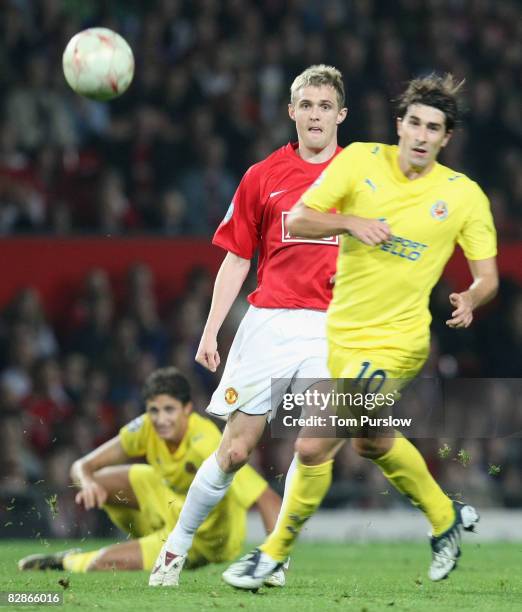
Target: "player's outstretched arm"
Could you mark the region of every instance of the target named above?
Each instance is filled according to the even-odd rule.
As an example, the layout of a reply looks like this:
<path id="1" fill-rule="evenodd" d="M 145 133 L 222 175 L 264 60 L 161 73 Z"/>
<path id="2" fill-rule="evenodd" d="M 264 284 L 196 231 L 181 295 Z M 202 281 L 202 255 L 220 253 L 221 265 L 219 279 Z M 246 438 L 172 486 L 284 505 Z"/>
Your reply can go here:
<path id="1" fill-rule="evenodd" d="M 287 228 L 293 236 L 312 238 L 319 238 L 348 233 L 368 245 L 374 246 L 386 241 L 391 237 L 390 229 L 387 224 L 376 219 L 368 219 L 352 215 L 336 214 L 317 211 L 307 206 L 300 200 L 292 209 L 287 220 Z"/>
<path id="2" fill-rule="evenodd" d="M 248 274 L 250 267 L 250 260 L 228 252 L 220 268 L 215 281 L 211 306 L 207 320 L 200 342 L 195 359 L 199 363 L 214 373 L 221 362 L 217 347 L 217 335 Z"/>
<path id="3" fill-rule="evenodd" d="M 497 266 L 495 257 L 481 260 L 468 260 L 468 264 L 473 278 L 473 283 L 466 291 L 459 293 L 453 293 L 449 295 L 449 300 L 454 309 L 451 315 L 452 318 L 446 321 L 447 325 L 452 328 L 467 328 L 473 322 L 473 311 L 478 307 L 488 302 L 496 295 L 499 283 Z"/>
<path id="4" fill-rule="evenodd" d="M 104 467 L 121 464 L 129 460 L 129 456 L 125 452 L 122 447 L 118 435 L 95 449 L 85 456 L 77 460 L 72 464 L 70 472 L 71 479 L 80 489 L 75 498 L 76 503 L 83 504 L 86 510 L 101 506 L 107 501 L 108 493 L 104 487 L 97 483 L 94 477 L 94 473 Z"/>

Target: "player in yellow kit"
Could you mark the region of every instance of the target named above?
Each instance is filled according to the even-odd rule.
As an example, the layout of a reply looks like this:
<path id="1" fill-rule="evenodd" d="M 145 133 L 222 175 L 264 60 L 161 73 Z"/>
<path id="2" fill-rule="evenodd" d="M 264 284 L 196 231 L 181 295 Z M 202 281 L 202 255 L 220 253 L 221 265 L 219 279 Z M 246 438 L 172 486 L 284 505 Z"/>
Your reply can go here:
<path id="1" fill-rule="evenodd" d="M 475 309 L 493 297 L 499 284 L 496 263 L 496 236 L 488 200 L 475 181 L 436 162 L 438 154 L 451 138 L 457 115 L 457 85 L 451 76 L 432 76 L 412 81 L 400 99 L 397 123 L 398 147 L 375 143 L 354 143 L 339 154 L 292 210 L 287 226 L 293 235 L 315 238 L 342 234 L 333 299 L 328 312 L 329 369 L 333 378 L 372 379 L 377 373 L 380 381 L 393 380 L 393 386 L 398 389 L 417 374 L 428 356 L 430 315 L 428 305 L 430 295 L 457 243 L 464 249 L 474 281 L 466 291 L 448 296 L 453 311 L 447 323 L 452 328 L 469 327 Z M 390 482 L 424 512 L 432 526 L 430 579 L 439 581 L 452 571 L 460 554 L 461 529 L 472 530 L 479 517 L 472 506 L 452 503 L 432 477 L 421 455 L 409 441 L 397 432 L 395 436 L 352 439 L 353 448 L 361 455 L 372 459 Z M 314 513 L 330 486 L 333 457 L 344 440 L 302 437 L 297 441 L 298 465 L 276 529 L 261 547 L 233 565 L 223 575 L 225 581 L 238 588 L 254 588 L 285 559 L 304 522 Z M 340 214 L 328 214 L 334 207 Z"/>
<path id="2" fill-rule="evenodd" d="M 164 541 L 176 523 L 188 489 L 199 466 L 219 445 L 221 433 L 213 422 L 193 412 L 188 381 L 174 368 L 164 368 L 154 372 L 145 383 L 143 393 L 147 412 L 121 429 L 119 435 L 74 463 L 71 469 L 71 476 L 80 489 L 75 500 L 87 509 L 102 507 L 116 525 L 135 539 L 89 552 L 70 551 L 65 553 L 29 556 L 19 562 L 20 569 L 63 569 L 75 572 L 116 569 L 150 571 Z M 254 504 L 258 505 L 267 530 L 272 529 L 280 507 L 280 498 L 254 469 L 247 465 L 238 471 L 229 492 L 198 530 L 188 557 L 189 566 L 196 567 L 211 562 L 220 562 L 232 559 L 240 552 L 245 537 L 246 511 Z M 136 456 L 145 459 L 146 463 L 128 464 Z"/>

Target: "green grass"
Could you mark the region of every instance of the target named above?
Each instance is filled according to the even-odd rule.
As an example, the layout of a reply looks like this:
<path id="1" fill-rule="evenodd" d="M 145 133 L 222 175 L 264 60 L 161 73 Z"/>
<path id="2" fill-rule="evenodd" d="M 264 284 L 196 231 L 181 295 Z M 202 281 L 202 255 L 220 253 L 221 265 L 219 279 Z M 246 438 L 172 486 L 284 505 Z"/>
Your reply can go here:
<path id="1" fill-rule="evenodd" d="M 414 543 L 328 544 L 301 544 L 296 548 L 285 589 L 262 589 L 255 593 L 232 590 L 219 579 L 225 565 L 215 565 L 191 572 L 184 571 L 179 589 L 153 589 L 147 587 L 148 574 L 143 572 L 115 572 L 67 575 L 70 584 L 64 592 L 65 605 L 59 610 L 124 610 L 128 611 L 195 610 L 202 612 L 207 610 L 320 611 L 350 610 L 371 612 L 381 610 L 437 611 L 486 610 L 496 612 L 522 610 L 522 543 L 479 544 L 471 542 L 468 536 L 459 569 L 448 580 L 433 584 L 425 577 L 430 555 L 426 544 Z M 58 581 L 66 576 L 60 572 L 17 572 L 15 561 L 26 554 L 70 547 L 74 542 L 53 542 L 49 545 L 31 542 L 0 541 L 0 591 L 62 591 Z M 10 606 L 10 609 L 37 609 L 29 606 L 20 607 Z M 103 543 L 91 543 L 90 549 Z"/>

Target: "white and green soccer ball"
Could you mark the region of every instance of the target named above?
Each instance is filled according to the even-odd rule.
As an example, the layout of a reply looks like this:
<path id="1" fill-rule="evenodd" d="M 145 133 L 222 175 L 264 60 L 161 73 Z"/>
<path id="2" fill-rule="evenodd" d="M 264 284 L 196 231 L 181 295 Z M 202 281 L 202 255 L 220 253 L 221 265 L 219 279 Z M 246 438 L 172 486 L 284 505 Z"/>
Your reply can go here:
<path id="1" fill-rule="evenodd" d="M 122 94 L 129 86 L 132 80 L 134 72 L 134 58 L 131 48 L 122 36 L 107 28 L 96 27 L 84 30 L 72 37 L 65 49 L 63 56 L 63 70 L 67 82 L 76 93 L 94 100 L 104 101 L 112 99 Z"/>

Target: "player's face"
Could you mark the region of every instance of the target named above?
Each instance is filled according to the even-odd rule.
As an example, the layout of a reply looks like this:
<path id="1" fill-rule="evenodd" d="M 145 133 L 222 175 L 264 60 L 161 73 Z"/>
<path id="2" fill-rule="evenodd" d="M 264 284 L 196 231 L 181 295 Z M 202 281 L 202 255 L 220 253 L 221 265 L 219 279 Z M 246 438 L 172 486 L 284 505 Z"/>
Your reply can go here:
<path id="1" fill-rule="evenodd" d="M 441 149 L 446 146 L 452 134 L 446 130 L 445 114 L 437 108 L 420 104 L 411 104 L 404 117 L 397 120 L 397 130 L 399 138 L 399 159 L 402 168 L 413 168 L 428 171 L 434 163 Z"/>
<path id="2" fill-rule="evenodd" d="M 181 401 L 166 394 L 161 394 L 147 401 L 146 405 L 146 409 L 155 430 L 161 438 L 169 442 L 179 443 L 185 433 L 188 423 L 188 419 L 193 406 L 190 402 L 184 405 Z"/>
<path id="3" fill-rule="evenodd" d="M 304 87 L 297 91 L 295 98 L 289 106 L 289 115 L 295 123 L 300 145 L 312 151 L 321 151 L 334 142 L 337 143 L 337 126 L 346 118 L 347 108 L 339 109 L 336 91 L 332 86 L 323 85 L 318 87 L 314 86 Z"/>

